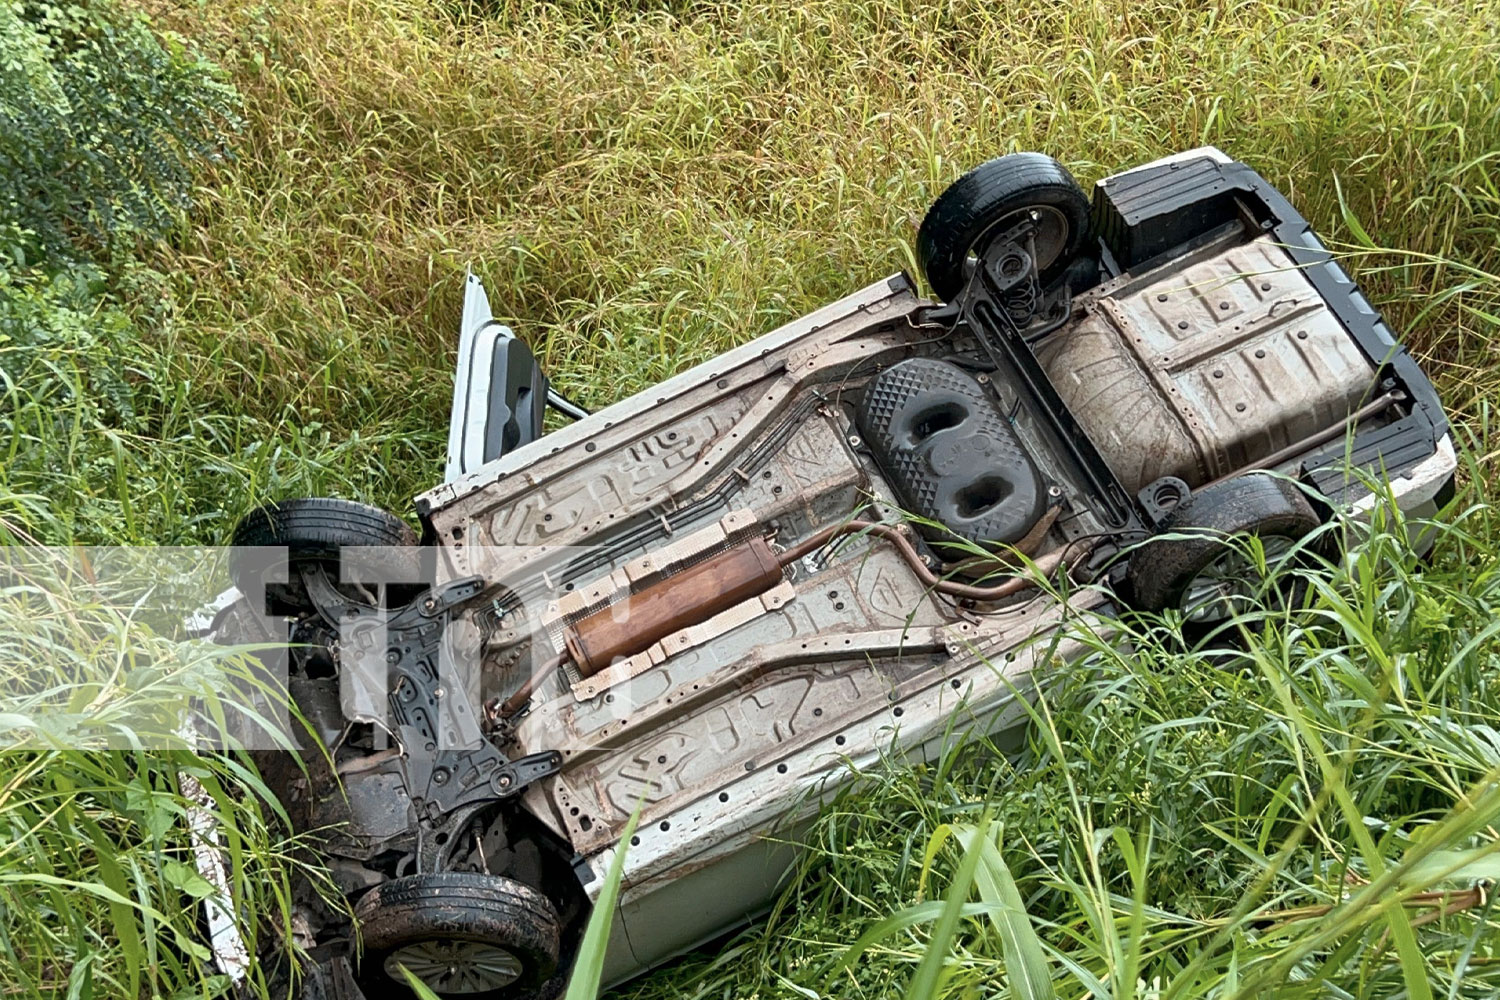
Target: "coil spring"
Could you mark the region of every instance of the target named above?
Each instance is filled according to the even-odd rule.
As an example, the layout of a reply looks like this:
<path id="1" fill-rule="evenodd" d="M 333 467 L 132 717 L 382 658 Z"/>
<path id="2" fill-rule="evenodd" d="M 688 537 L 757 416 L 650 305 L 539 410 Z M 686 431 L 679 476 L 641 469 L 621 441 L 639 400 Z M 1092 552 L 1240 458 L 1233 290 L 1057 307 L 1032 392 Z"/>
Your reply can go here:
<path id="1" fill-rule="evenodd" d="M 1017 326 L 1025 326 L 1034 318 L 1041 304 L 1041 288 L 1033 267 L 1026 276 L 1004 295 L 1002 303 L 1007 314 Z"/>

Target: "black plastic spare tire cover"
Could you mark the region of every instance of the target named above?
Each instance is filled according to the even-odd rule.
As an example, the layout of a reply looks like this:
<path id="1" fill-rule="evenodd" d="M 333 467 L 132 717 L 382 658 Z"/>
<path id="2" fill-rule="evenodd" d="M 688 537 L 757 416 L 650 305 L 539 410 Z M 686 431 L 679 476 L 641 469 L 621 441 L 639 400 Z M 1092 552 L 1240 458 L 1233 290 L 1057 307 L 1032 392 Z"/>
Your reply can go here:
<path id="1" fill-rule="evenodd" d="M 1023 537 L 1043 514 L 1046 500 L 1045 482 L 1004 414 L 971 374 L 951 363 L 915 357 L 894 365 L 873 379 L 865 391 L 858 422 L 879 464 L 908 512 L 938 523 L 947 531 L 918 525 L 934 543 L 953 536 L 975 543 L 1012 543 Z"/>

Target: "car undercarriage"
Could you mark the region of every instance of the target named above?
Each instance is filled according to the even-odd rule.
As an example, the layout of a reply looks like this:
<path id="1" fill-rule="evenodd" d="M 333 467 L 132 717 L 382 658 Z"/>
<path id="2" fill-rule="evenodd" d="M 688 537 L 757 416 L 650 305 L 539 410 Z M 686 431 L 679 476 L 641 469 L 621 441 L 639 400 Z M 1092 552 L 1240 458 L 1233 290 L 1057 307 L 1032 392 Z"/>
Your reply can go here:
<path id="1" fill-rule="evenodd" d="M 390 995 L 405 967 L 441 996 L 516 998 L 558 995 L 589 909 L 618 850 L 627 853 L 604 979 L 618 982 L 719 934 L 767 906 L 792 855 L 797 829 L 850 772 L 892 750 L 921 756 L 965 730 L 998 731 L 1021 722 L 1017 693 L 1084 650 L 1062 627 L 1069 618 L 1167 612 L 1187 630 L 1214 628 L 1265 595 L 1235 539 L 1255 538 L 1267 560 L 1291 558 L 1333 511 L 1368 508 L 1375 476 L 1404 511 L 1429 515 L 1446 501 L 1455 464 L 1442 410 L 1425 376 L 1289 203 L 1247 166 L 1205 148 L 1103 179 L 1090 200 L 1057 161 L 1031 153 L 999 158 L 962 177 L 933 204 L 917 240 L 933 301 L 904 274 L 882 280 L 604 410 L 542 435 L 544 405 L 566 408 L 520 341 L 494 320 L 480 280 L 469 277 L 447 480 L 415 500 L 420 535 L 394 515 L 339 499 L 286 500 L 257 510 L 236 529 L 232 574 L 242 597 L 217 618 L 219 640 L 288 639 L 287 688 L 311 727 L 300 762 L 272 752 L 259 761 L 300 830 L 321 830 L 337 889 L 353 906 L 365 947 L 340 909 L 308 897 L 299 944 L 313 957 L 307 996 Z"/>

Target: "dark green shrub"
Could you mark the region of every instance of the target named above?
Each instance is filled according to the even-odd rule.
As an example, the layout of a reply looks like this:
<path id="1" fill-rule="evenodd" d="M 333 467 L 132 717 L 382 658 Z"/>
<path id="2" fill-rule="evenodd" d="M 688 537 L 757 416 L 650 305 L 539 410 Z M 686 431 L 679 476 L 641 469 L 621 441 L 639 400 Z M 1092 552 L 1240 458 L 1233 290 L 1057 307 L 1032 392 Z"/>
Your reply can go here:
<path id="1" fill-rule="evenodd" d="M 97 0 L 76 3 L 29 2 L 0 5 L 0 261 L 7 267 L 51 266 L 63 258 L 95 255 L 137 238 L 163 235 L 175 223 L 190 194 L 195 164 L 220 155 L 222 132 L 234 122 L 235 95 L 215 68 L 172 39 L 159 40 L 140 15 Z"/>
<path id="2" fill-rule="evenodd" d="M 134 258 L 140 241 L 163 237 L 176 225 L 189 201 L 197 167 L 223 154 L 222 136 L 236 125 L 237 96 L 215 68 L 170 36 L 156 36 L 142 15 L 105 0 L 0 2 L 0 496 L 0 538 L 16 527 L 26 536 L 56 542 L 142 540 L 131 501 L 133 449 L 149 450 L 150 432 L 160 424 L 161 386 L 173 381 L 151 310 L 133 320 L 124 303 L 141 297 L 138 286 L 152 274 Z"/>

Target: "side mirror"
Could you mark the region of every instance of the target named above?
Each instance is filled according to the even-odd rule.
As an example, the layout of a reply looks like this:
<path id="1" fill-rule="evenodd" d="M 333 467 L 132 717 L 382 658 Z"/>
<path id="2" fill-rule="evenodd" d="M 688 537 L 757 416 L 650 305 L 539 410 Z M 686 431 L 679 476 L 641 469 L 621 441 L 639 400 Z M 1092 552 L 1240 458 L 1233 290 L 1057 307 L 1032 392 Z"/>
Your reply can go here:
<path id="1" fill-rule="evenodd" d="M 541 436 L 549 383 L 529 348 L 507 327 L 494 320 L 481 279 L 470 272 L 466 284 L 450 428 L 445 482 L 450 482 Z"/>

